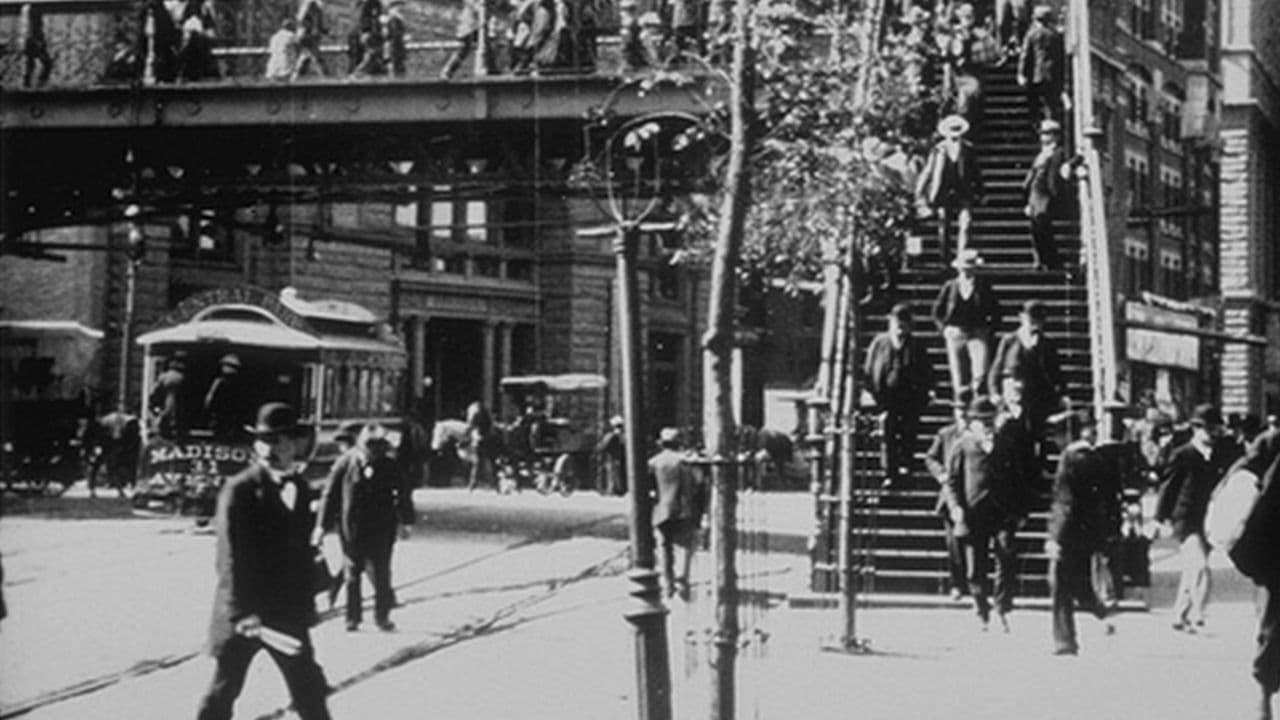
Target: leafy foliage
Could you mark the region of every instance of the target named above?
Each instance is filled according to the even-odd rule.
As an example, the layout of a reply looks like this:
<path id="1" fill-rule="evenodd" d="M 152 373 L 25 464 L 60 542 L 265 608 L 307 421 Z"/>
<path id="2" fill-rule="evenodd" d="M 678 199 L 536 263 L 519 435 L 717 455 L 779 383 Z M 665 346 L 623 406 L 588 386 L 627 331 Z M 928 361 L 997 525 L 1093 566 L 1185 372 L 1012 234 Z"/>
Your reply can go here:
<path id="1" fill-rule="evenodd" d="M 750 286 L 764 277 L 796 281 L 817 278 L 822 265 L 824 248 L 843 252 L 854 241 L 860 253 L 897 252 L 909 232 L 914 212 L 912 199 L 915 170 L 926 147 L 936 115 L 936 99 L 927 84 L 936 53 L 923 28 L 892 33 L 877 53 L 860 46 L 859 35 L 836 15 L 809 12 L 789 0 L 778 0 L 756 6 L 757 124 L 751 161 L 752 197 L 739 271 Z M 684 216 L 686 238 L 691 253 L 699 254 L 707 248 L 719 203 L 712 197 L 690 198 Z M 863 101 L 858 98 L 859 74 L 867 71 Z"/>

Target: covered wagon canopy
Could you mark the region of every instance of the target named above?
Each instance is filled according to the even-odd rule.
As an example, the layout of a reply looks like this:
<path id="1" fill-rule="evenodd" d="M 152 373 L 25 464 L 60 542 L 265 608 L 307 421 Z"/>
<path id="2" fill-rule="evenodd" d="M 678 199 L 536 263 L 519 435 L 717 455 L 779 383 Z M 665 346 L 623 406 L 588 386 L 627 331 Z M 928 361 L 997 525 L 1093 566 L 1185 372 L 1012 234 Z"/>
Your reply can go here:
<path id="1" fill-rule="evenodd" d="M 603 389 L 608 385 L 605 377 L 599 374 L 583 373 L 567 373 L 561 374 L 513 376 L 501 379 L 500 383 L 503 389 L 517 391 L 569 392 L 598 390 Z"/>

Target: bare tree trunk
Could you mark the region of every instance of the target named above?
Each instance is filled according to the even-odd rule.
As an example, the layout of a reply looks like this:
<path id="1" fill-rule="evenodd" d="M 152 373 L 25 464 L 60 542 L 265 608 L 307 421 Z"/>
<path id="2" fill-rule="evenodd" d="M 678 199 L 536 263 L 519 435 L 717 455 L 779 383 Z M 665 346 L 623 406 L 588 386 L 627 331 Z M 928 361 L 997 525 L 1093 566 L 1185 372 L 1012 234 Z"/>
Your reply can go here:
<path id="1" fill-rule="evenodd" d="M 711 661 L 713 672 L 710 707 L 712 720 L 731 720 L 735 714 L 734 678 L 739 630 L 736 563 L 736 501 L 738 466 L 734 462 L 737 450 L 732 393 L 732 376 L 737 286 L 737 261 L 741 250 L 749 193 L 749 126 L 754 112 L 749 27 L 751 8 L 749 0 L 736 0 L 731 71 L 731 108 L 730 147 L 712 269 L 708 329 L 704 344 L 709 381 L 704 402 L 704 434 L 712 468 L 713 496 L 712 551 L 715 562 L 715 598 L 716 630 Z"/>

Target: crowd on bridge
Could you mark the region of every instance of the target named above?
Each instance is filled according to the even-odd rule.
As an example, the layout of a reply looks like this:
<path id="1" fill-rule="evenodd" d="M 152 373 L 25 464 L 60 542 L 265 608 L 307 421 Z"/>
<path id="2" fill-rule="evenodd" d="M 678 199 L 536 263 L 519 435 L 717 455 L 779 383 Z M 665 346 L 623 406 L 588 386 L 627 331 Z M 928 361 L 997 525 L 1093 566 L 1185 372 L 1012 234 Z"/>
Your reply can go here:
<path id="1" fill-rule="evenodd" d="M 607 32 L 620 34 L 623 70 L 663 66 L 689 51 L 704 52 L 708 46 L 708 15 L 711 4 L 705 0 L 668 0 L 641 14 L 636 0 L 620 0 L 615 15 L 603 0 L 464 0 L 458 16 L 454 48 L 437 72 L 448 80 L 471 59 L 486 74 L 592 73 L 597 69 L 598 37 Z M 409 73 L 409 31 L 404 12 L 406 0 L 358 0 L 351 26 L 339 29 L 321 0 L 300 0 L 296 11 L 285 12 L 267 41 L 265 70 L 258 71 L 269 81 L 290 81 L 306 77 L 406 77 Z M 107 84 L 201 82 L 244 74 L 242 63 L 232 56 L 217 52 L 218 48 L 235 49 L 240 30 L 232 9 L 222 0 L 143 0 L 131 28 L 118 30 L 111 43 L 110 56 L 99 80 Z M 49 82 L 58 53 L 50 48 L 42 10 L 36 2 L 21 5 L 19 31 L 24 68 L 23 87 L 41 87 Z M 336 36 L 346 39 L 345 67 L 336 67 L 323 46 Z"/>

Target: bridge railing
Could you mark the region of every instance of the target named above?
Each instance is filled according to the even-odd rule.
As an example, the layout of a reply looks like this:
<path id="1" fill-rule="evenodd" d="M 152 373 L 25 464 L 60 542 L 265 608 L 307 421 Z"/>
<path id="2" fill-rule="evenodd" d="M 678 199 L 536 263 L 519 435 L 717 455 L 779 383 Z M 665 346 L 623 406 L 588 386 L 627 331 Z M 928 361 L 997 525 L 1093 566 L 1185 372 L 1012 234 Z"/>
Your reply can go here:
<path id="1" fill-rule="evenodd" d="M 108 12 L 68 13 L 45 15 L 43 23 L 47 46 L 52 59 L 52 68 L 47 85 L 51 87 L 89 87 L 111 84 L 128 84 L 127 79 L 113 80 L 107 78 L 107 71 L 116 50 L 115 38 L 119 32 L 131 37 L 136 18 L 132 12 L 114 11 Z M 221 79 L 200 81 L 204 83 L 280 83 L 264 78 L 268 55 L 267 46 L 223 46 L 213 49 Z M 15 16 L 0 16 L 0 86 L 9 89 L 24 87 L 27 71 L 20 25 Z M 418 80 L 438 78 L 448 60 L 460 45 L 456 40 L 411 40 L 407 45 L 406 77 Z M 618 73 L 622 68 L 619 37 L 613 34 L 596 37 L 597 53 L 595 67 L 590 69 L 567 67 L 543 70 L 543 74 Z M 345 43 L 333 42 L 321 45 L 321 58 L 326 67 L 326 77 L 337 80 L 349 78 L 351 70 Z M 469 77 L 473 63 L 468 60 L 455 77 Z M 361 81 L 395 80 L 389 75 L 370 77 Z M 502 59 L 505 51 L 498 49 L 499 67 L 509 67 Z M 37 66 L 31 74 L 33 84 L 40 72 Z"/>

